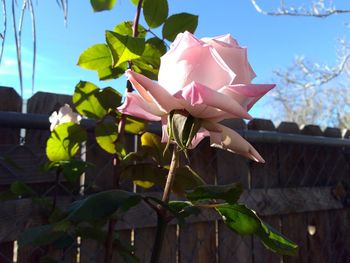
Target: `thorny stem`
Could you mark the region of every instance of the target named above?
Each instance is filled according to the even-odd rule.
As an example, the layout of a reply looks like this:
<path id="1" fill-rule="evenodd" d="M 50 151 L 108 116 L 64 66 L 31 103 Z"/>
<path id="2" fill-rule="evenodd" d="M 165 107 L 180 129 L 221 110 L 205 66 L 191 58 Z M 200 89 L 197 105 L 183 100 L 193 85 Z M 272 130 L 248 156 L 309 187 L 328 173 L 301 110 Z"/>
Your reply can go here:
<path id="1" fill-rule="evenodd" d="M 156 234 L 152 250 L 151 263 L 158 263 L 160 259 L 160 255 L 164 241 L 167 224 L 169 220 L 167 216 L 167 212 L 164 207 L 160 206 L 159 205 L 157 213 L 157 225 Z M 167 204 L 169 201 L 172 186 L 175 178 L 176 170 L 178 168 L 179 160 L 179 152 L 176 144 L 173 149 L 173 153 L 169 171 L 168 174 L 165 187 L 163 194 L 162 201 Z"/>
<path id="2" fill-rule="evenodd" d="M 108 229 L 106 241 L 105 246 L 105 254 L 104 263 L 111 263 L 113 258 L 113 245 L 115 229 L 116 224 L 118 220 L 111 218 L 108 224 Z M 114 169 L 113 188 L 118 190 L 119 186 L 120 176 L 119 161 L 118 156 L 115 154 L 113 158 L 113 171 Z M 116 144 L 123 140 L 125 135 L 126 116 L 123 113 L 119 121 L 118 130 L 118 137 L 116 141 Z M 133 24 L 133 37 L 138 37 L 138 27 L 140 15 L 142 7 L 143 0 L 139 0 L 137 7 L 135 18 Z M 126 90 L 128 92 L 132 92 L 133 88 L 129 80 L 128 79 Z M 132 65 L 129 61 L 128 66 L 129 70 Z"/>

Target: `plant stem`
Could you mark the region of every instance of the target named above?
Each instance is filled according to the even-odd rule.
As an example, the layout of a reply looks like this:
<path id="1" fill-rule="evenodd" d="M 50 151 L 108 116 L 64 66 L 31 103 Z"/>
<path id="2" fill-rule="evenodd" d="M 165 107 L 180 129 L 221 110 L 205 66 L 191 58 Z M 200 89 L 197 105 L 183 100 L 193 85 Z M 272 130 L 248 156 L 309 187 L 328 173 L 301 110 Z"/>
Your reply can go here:
<path id="1" fill-rule="evenodd" d="M 108 223 L 108 230 L 105 245 L 105 254 L 104 263 L 111 263 L 113 259 L 113 245 L 115 229 L 116 224 L 118 220 L 111 218 Z M 115 154 L 113 158 L 113 171 L 114 169 L 113 188 L 118 190 L 119 186 L 120 176 L 119 161 L 118 156 Z M 118 130 L 118 137 L 115 143 L 119 143 L 124 140 L 125 132 L 126 117 L 123 113 L 119 121 Z M 137 7 L 136 14 L 134 20 L 132 30 L 133 28 L 133 37 L 138 37 L 138 28 L 139 20 L 141 12 L 143 0 L 139 0 Z M 128 79 L 126 90 L 128 93 L 133 91 L 132 85 Z M 131 69 L 131 60 L 128 63 L 128 68 Z"/>
<path id="2" fill-rule="evenodd" d="M 159 205 L 157 213 L 157 225 L 156 234 L 153 247 L 151 259 L 151 263 L 158 263 L 160 259 L 160 255 L 162 247 L 164 240 L 167 224 L 169 221 L 167 218 L 167 212 L 164 207 L 160 206 Z M 169 203 L 170 195 L 176 172 L 179 162 L 179 153 L 176 144 L 173 149 L 173 153 L 171 162 L 163 194 L 162 201 L 165 203 Z"/>
<path id="3" fill-rule="evenodd" d="M 176 170 L 178 166 L 179 160 L 179 154 L 178 149 L 176 144 L 175 144 L 173 149 L 173 153 L 171 162 L 170 167 L 167 178 L 166 183 L 163 194 L 162 199 L 163 202 L 168 203 L 171 191 L 171 190 L 175 177 Z"/>

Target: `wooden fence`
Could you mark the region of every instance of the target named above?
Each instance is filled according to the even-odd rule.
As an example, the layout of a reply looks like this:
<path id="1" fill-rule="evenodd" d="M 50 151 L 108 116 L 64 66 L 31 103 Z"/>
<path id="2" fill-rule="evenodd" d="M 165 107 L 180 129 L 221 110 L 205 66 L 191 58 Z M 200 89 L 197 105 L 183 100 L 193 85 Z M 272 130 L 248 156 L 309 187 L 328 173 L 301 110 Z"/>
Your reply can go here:
<path id="1" fill-rule="evenodd" d="M 322 145 L 286 143 L 282 141 L 278 143 L 259 142 L 253 144 L 265 159 L 267 164 L 257 164 L 239 156 L 209 147 L 209 143 L 205 139 L 191 155 L 191 165 L 203 178 L 207 183 L 225 184 L 239 181 L 246 187 L 241 201 L 258 212 L 271 225 L 299 244 L 300 250 L 298 257 L 281 257 L 265 249 L 256 237 L 247 236 L 241 237 L 231 232 L 215 214 L 203 213 L 198 217 L 190 218 L 187 227 L 179 228 L 174 221 L 167 230 L 166 239 L 161 261 L 165 263 L 186 262 L 210 263 L 243 262 L 345 262 L 350 262 L 350 197 L 349 193 L 350 177 L 350 151 L 344 147 L 333 147 Z M 103 262 L 103 249 L 92 240 L 81 240 L 79 247 L 75 246 L 65 251 L 48 250 L 32 247 L 18 248 L 14 247 L 15 241 L 23 229 L 40 224 L 43 220 L 40 209 L 27 198 L 0 202 L 0 263 L 13 262 L 14 258 L 20 263 L 37 262 L 44 253 L 68 263 L 75 262 L 90 263 Z M 5 128 L 0 126 L 0 157 L 10 157 L 22 168 L 17 170 L 0 158 L 0 191 L 6 189 L 14 180 L 20 180 L 28 184 L 42 194 L 50 197 L 55 178 L 50 174 L 43 174 L 39 166 L 45 161 L 44 145 L 50 132 L 43 130 L 27 129 L 24 140 L 20 140 L 20 130 L 16 128 Z M 149 261 L 155 230 L 155 214 L 142 205 L 133 209 L 118 222 L 117 228 L 124 242 L 135 244 L 136 254 L 140 259 L 140 263 Z M 301 129 L 294 123 L 282 123 L 276 128 L 270 120 L 255 119 L 246 124 L 242 121 L 229 122 L 232 128 L 243 130 L 262 130 L 283 133 L 342 138 L 341 130 L 334 128 L 328 128 L 322 131 L 319 126 L 307 125 Z M 92 140 L 87 140 L 85 160 L 96 163 L 96 167 L 86 173 L 85 180 L 90 186 L 100 190 L 112 188 L 112 161 L 110 156 L 102 151 Z M 63 95 L 39 92 L 29 99 L 27 105 L 27 113 L 49 114 L 65 103 L 71 104 L 71 97 Z M 0 88 L 0 111 L 21 112 L 22 101 L 15 91 L 9 88 Z M 59 200 L 63 203 L 74 200 L 74 196 L 65 194 L 63 182 Z M 129 136 L 130 149 L 134 147 L 135 136 Z M 133 191 L 133 185 L 126 183 L 121 187 Z M 117 254 L 113 262 L 123 262 Z M 347 132 L 344 138 L 350 137 Z"/>

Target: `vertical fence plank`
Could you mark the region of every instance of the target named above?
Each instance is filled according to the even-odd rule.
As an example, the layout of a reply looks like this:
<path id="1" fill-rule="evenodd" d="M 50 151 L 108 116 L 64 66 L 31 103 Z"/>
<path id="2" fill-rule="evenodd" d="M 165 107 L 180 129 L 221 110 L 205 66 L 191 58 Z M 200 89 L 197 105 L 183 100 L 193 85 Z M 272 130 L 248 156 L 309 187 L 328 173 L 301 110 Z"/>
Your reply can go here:
<path id="1" fill-rule="evenodd" d="M 299 144 L 288 144 L 284 143 L 279 145 L 279 165 L 280 187 L 285 188 L 291 187 L 294 188 L 301 186 L 300 182 L 302 181 L 305 171 L 305 165 L 303 156 L 304 146 Z M 307 262 L 308 257 L 307 254 L 307 216 L 303 213 L 299 213 L 297 214 L 290 214 L 281 216 L 282 228 L 283 234 L 299 245 L 299 253 L 297 257 L 285 256 L 282 258 L 284 263 L 299 263 Z M 289 122 L 282 122 L 277 129 L 279 133 L 300 134 L 299 126 L 295 123 Z M 294 200 L 287 200 L 288 202 L 292 202 Z"/>
<path id="2" fill-rule="evenodd" d="M 47 161 L 45 150 L 46 142 L 50 134 L 50 130 L 44 130 L 26 129 L 25 143 L 23 147 L 24 154 L 28 155 L 31 154 L 33 159 L 27 168 L 28 174 L 22 179 L 26 182 L 35 190 L 40 194 L 46 196 L 61 195 L 65 193 L 62 189 L 54 190 L 55 178 L 52 174 L 48 173 L 44 174 L 41 170 L 41 166 Z M 54 111 L 56 111 L 65 104 L 70 104 L 72 108 L 71 96 L 44 92 L 38 92 L 29 99 L 27 103 L 27 113 L 44 114 L 50 114 Z M 18 262 L 39 262 L 41 256 L 49 256 L 56 259 L 60 259 L 64 258 L 66 262 L 75 262 L 76 256 L 73 248 L 67 251 L 57 250 L 50 247 L 41 248 L 37 247 L 25 247 L 23 248 L 19 248 L 18 255 Z M 33 227 L 34 225 L 29 224 L 25 227 Z M 31 168 L 29 168 L 30 165 L 35 165 Z"/>
<path id="3" fill-rule="evenodd" d="M 22 100 L 15 90 L 11 88 L 0 87 L 0 111 L 21 112 L 22 106 Z M 0 128 L 0 145 L 11 145 L 14 147 L 19 144 L 20 138 L 20 129 Z M 4 242 L 4 243 L 0 241 L 0 262 L 12 262 L 13 256 L 13 242 Z M 0 163 L 0 178 L 6 177 L 6 173 L 2 173 L 3 165 L 6 166 L 6 164 Z M 0 185 L 0 191 L 8 189 L 8 185 Z M 0 158 L 3 154 L 1 150 Z M 13 215 L 14 219 L 15 221 L 15 215 Z"/>
<path id="4" fill-rule="evenodd" d="M 323 212 L 317 212 L 307 213 L 307 223 L 309 227 L 313 225 L 316 229 L 315 235 L 308 234 L 308 260 L 315 262 L 328 262 L 329 252 L 327 245 L 327 240 L 329 228 L 328 227 L 329 224 L 327 215 Z M 324 176 L 324 165 L 325 157 L 324 147 L 315 145 L 306 145 L 304 152 L 304 159 L 306 167 L 303 180 L 301 185 L 310 187 L 315 186 L 320 186 L 324 185 L 328 178 Z M 307 125 L 302 129 L 302 134 L 317 136 L 322 136 L 323 134 L 319 126 L 313 125 Z"/>
<path id="5" fill-rule="evenodd" d="M 240 236 L 228 228 L 222 221 L 218 221 L 218 258 L 220 263 L 238 262 L 238 263 L 248 262 L 246 263 L 252 262 L 252 236 Z M 237 182 L 241 183 L 244 189 L 248 189 L 249 185 L 248 181 L 249 177 L 249 161 L 245 158 L 239 155 L 231 153 L 227 151 L 217 150 L 216 154 L 217 170 L 217 184 L 222 185 Z M 240 130 L 246 130 L 247 126 L 243 120 L 231 120 L 230 122 L 226 122 L 225 125 L 230 128 Z M 242 200 L 243 204 L 244 200 Z"/>
<path id="6" fill-rule="evenodd" d="M 328 218 L 329 225 L 327 227 L 329 230 L 329 235 L 325 244 L 328 248 L 329 252 L 329 256 L 328 261 L 337 262 L 350 262 L 350 236 L 343 233 L 350 233 L 349 216 L 350 209 L 347 207 L 339 210 L 332 210 L 326 211 Z M 343 196 L 336 191 L 341 191 L 350 185 L 350 177 L 349 160 L 345 154 L 344 150 L 340 147 L 328 147 L 325 151 L 326 156 L 325 165 L 325 169 L 328 176 L 326 183 L 327 186 L 332 186 L 335 196 L 342 201 Z M 323 135 L 327 137 L 340 138 L 342 137 L 341 131 L 336 128 L 325 128 Z"/>
<path id="7" fill-rule="evenodd" d="M 278 164 L 278 146 L 264 143 L 256 143 L 254 145 L 259 153 L 260 153 L 267 163 L 262 164 L 251 162 L 251 189 L 260 188 L 266 189 L 279 187 Z M 253 262 L 280 262 L 281 258 L 277 255 L 268 250 L 264 247 L 260 241 L 260 239 L 254 236 L 253 239 L 253 245 L 254 249 Z M 254 119 L 248 123 L 248 129 L 252 130 L 256 130 L 275 131 L 274 125 L 271 120 L 258 119 Z M 267 216 L 262 218 L 265 222 L 271 225 L 276 229 L 280 230 L 280 216 Z M 258 214 L 263 211 L 257 210 Z"/>
<path id="8" fill-rule="evenodd" d="M 216 262 L 216 226 L 215 222 L 206 222 L 204 223 L 198 223 L 190 224 L 184 228 L 180 228 L 179 246 L 180 250 L 179 254 L 180 258 L 180 262 L 194 262 L 209 263 Z M 214 184 L 216 175 L 216 166 L 215 162 L 216 158 L 215 151 L 212 147 L 210 147 L 208 139 L 204 139 L 191 154 L 190 159 L 190 166 L 209 184 Z"/>

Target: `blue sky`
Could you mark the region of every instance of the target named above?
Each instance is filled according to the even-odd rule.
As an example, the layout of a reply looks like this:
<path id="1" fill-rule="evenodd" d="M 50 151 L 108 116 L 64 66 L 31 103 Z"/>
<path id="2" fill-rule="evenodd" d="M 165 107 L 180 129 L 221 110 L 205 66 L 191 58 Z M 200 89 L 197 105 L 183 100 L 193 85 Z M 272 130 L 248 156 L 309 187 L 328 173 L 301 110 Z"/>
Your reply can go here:
<path id="1" fill-rule="evenodd" d="M 249 0 L 234 1 L 230 0 L 202 1 L 194 0 L 169 0 L 170 14 L 181 12 L 187 12 L 199 15 L 199 23 L 196 33 L 197 37 L 213 36 L 229 33 L 238 40 L 241 45 L 248 47 L 248 54 L 249 60 L 258 76 L 254 83 L 273 83 L 273 70 L 286 68 L 293 60 L 296 55 L 303 55 L 309 59 L 323 63 L 334 64 L 336 60 L 336 53 L 337 39 L 347 33 L 345 25 L 347 16 L 334 16 L 326 19 L 283 17 L 272 17 L 264 16 L 256 12 Z M 83 50 L 94 44 L 104 42 L 104 31 L 113 27 L 124 20 L 132 20 L 136 9 L 128 0 L 118 0 L 114 10 L 98 13 L 93 13 L 88 0 L 82 1 L 70 0 L 69 4 L 68 27 L 64 28 L 62 12 L 57 6 L 54 0 L 38 0 L 36 4 L 38 44 L 38 55 L 35 90 L 68 94 L 73 94 L 75 84 L 80 80 L 92 81 L 102 87 L 111 86 L 120 90 L 124 90 L 125 80 L 103 82 L 99 82 L 95 72 L 82 69 L 76 66 L 77 59 Z M 0 86 L 12 86 L 19 91 L 13 35 L 10 29 L 6 41 L 6 47 L 0 71 Z M 28 22 L 23 33 L 23 58 L 25 97 L 30 97 L 31 93 L 30 73 L 31 69 L 31 30 Z M 264 111 L 258 105 L 252 115 L 264 117 Z M 278 6 L 279 0 L 270 0 L 267 7 L 271 9 Z"/>

